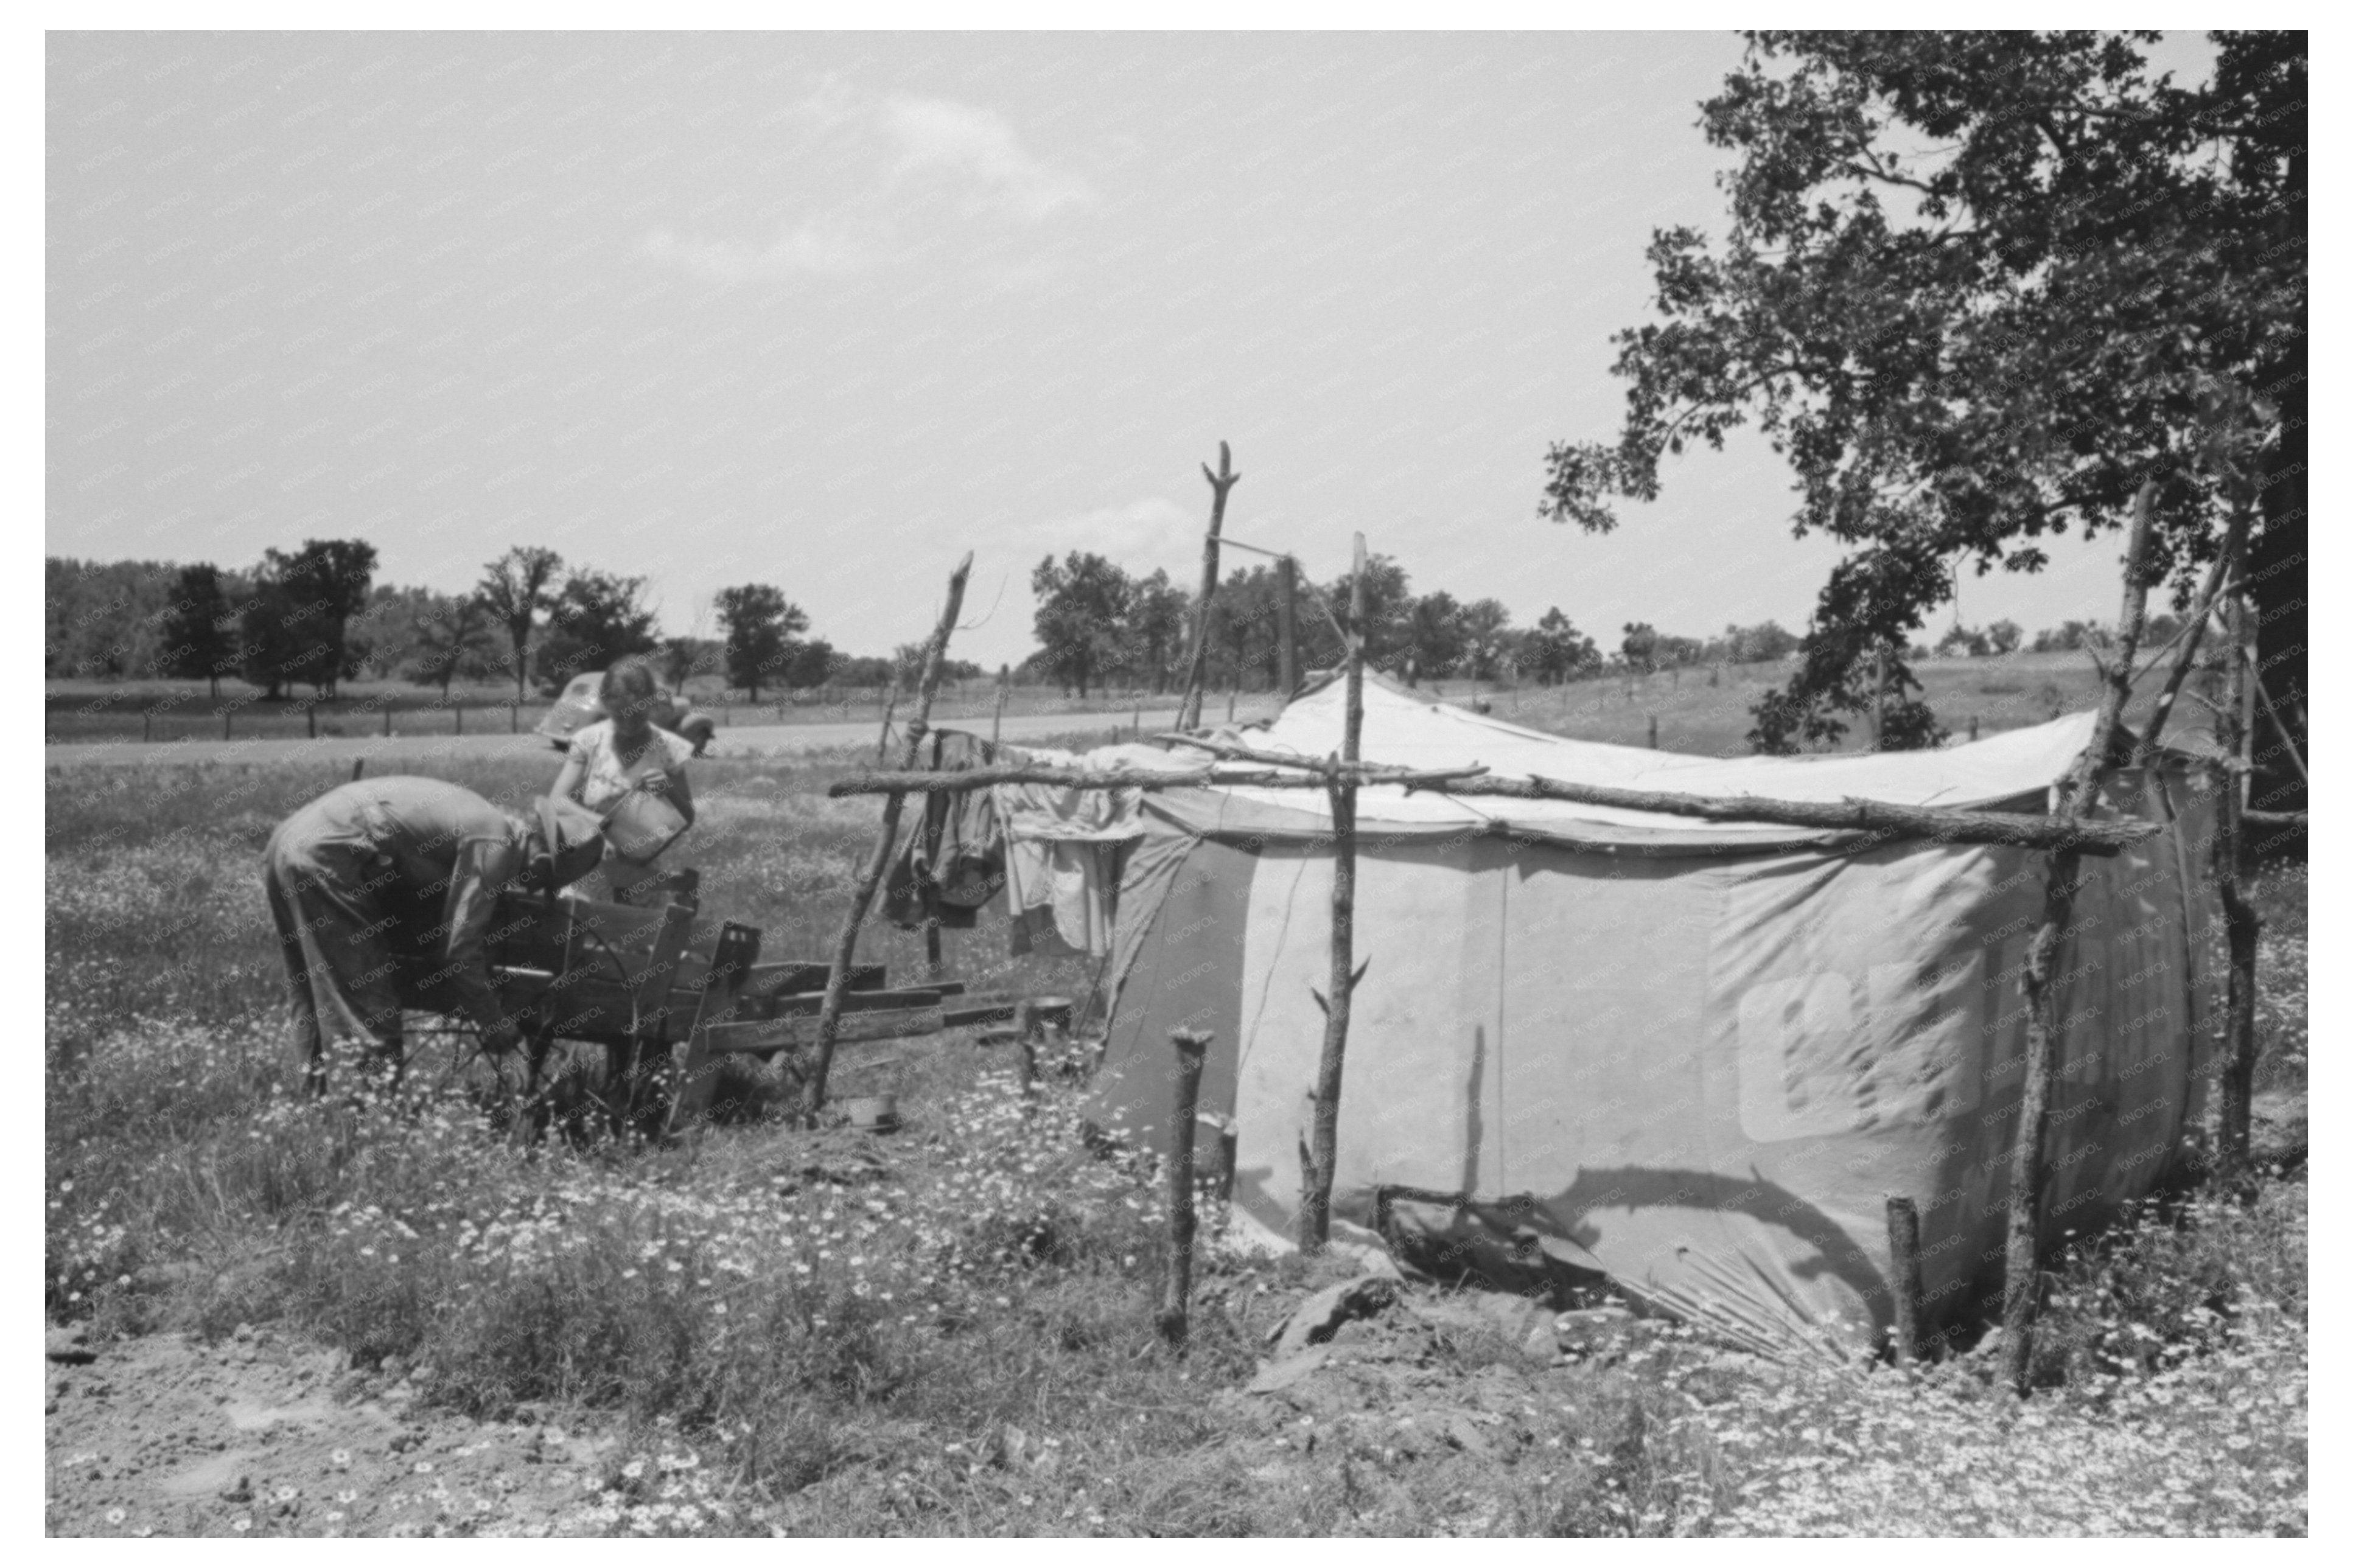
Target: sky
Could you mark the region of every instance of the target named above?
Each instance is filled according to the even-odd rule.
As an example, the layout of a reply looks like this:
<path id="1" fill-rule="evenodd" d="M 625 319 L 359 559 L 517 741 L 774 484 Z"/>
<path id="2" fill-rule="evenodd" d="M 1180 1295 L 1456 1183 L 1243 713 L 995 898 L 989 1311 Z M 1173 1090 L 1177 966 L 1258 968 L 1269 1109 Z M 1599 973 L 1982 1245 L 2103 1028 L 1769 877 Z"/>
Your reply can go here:
<path id="1" fill-rule="evenodd" d="M 1720 226 L 1719 153 L 1696 131 L 1697 106 L 1740 58 L 1724 34 L 51 34 L 48 38 L 47 551 L 249 566 L 267 546 L 356 535 L 378 546 L 378 580 L 459 592 L 511 543 L 552 545 L 572 563 L 646 578 L 667 633 L 718 636 L 712 595 L 745 581 L 778 584 L 837 647 L 878 653 L 927 633 L 955 561 L 976 555 L 955 654 L 992 667 L 1028 654 L 1039 559 L 1079 549 L 1195 584 L 1219 442 L 1234 455 L 1229 536 L 1298 555 L 1319 582 L 1345 571 L 1356 531 L 1426 590 L 1501 599 L 1525 626 L 1556 605 L 1608 647 L 1630 620 L 1695 636 L 1772 617 L 1799 630 L 1838 547 L 1792 537 L 1789 471 L 1757 438 L 1669 462 L 1662 497 L 1600 538 L 1538 517 L 1550 442 L 1611 437 L 1624 403 L 1610 334 L 1651 318 L 1644 247 L 1655 226 Z M 1959 617 L 2041 626 L 2113 614 L 2118 542 L 2060 540 L 2045 574 L 1965 579 Z"/>

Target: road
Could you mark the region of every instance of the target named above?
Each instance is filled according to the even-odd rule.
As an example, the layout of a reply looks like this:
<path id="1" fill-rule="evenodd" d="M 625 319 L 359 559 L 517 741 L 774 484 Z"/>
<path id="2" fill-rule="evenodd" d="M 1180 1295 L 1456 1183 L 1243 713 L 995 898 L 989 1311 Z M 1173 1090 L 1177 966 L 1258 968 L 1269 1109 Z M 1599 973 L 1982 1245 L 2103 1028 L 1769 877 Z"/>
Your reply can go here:
<path id="1" fill-rule="evenodd" d="M 256 765 L 304 761 L 347 763 L 359 759 L 409 768 L 438 760 L 554 755 L 548 742 L 538 736 L 497 733 L 471 735 L 300 738 L 142 742 L 133 740 L 46 745 L 45 761 L 52 766 L 231 763 Z M 875 742 L 879 731 L 874 721 L 854 722 L 747 726 L 721 729 L 706 755 L 720 760 L 790 755 Z M 1135 710 L 1008 716 L 1002 721 L 1002 737 L 1014 742 L 1091 732 L 1107 742 L 1115 724 L 1124 739 L 1134 731 Z M 1143 712 L 1143 730 L 1147 735 L 1174 727 L 1174 707 Z M 944 721 L 944 726 L 987 732 L 987 720 Z M 1245 705 L 1239 717 L 1251 719 L 1266 700 Z M 1222 716 L 1222 703 L 1211 703 L 1215 715 Z"/>

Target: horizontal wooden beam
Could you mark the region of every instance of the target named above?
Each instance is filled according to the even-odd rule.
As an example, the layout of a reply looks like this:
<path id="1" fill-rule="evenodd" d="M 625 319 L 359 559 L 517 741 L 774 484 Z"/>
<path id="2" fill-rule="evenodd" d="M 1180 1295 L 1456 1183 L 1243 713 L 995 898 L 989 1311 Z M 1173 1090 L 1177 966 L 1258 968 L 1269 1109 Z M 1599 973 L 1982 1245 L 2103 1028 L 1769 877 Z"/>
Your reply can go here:
<path id="1" fill-rule="evenodd" d="M 1441 793 L 1469 795 L 1551 800 L 1715 821 L 1746 821 L 1961 843 L 1994 844 L 2043 849 L 2074 847 L 2086 853 L 2113 853 L 2163 831 L 2159 824 L 2139 820 L 2098 821 L 2007 813 L 1932 808 L 1852 798 L 1837 802 L 1801 802 L 1746 795 L 1705 796 L 1586 784 L 1533 777 L 1525 780 L 1485 780 Z"/>
<path id="2" fill-rule="evenodd" d="M 1341 776 L 1366 787 L 1390 784 L 1460 797 L 1551 800 L 1720 822 L 1750 822 L 1947 842 L 1993 844 L 2048 850 L 2072 847 L 2086 854 L 2109 855 L 2161 832 L 2161 825 L 2131 819 L 2105 821 L 1908 805 L 1851 797 L 1838 802 L 1804 802 L 1748 795 L 1709 796 L 1571 783 L 1538 777 L 1513 779 L 1492 776 L 1483 767 L 1429 770 L 1284 755 L 1170 735 L 1170 741 L 1215 752 L 1223 760 L 1293 770 L 1287 773 L 1239 773 L 1208 769 L 1159 774 L 1011 766 L 939 773 L 918 772 L 863 774 L 830 784 L 828 795 L 960 792 L 1000 783 L 1035 783 L 1085 789 L 1248 786 L 1257 788 L 1321 790 Z"/>
<path id="3" fill-rule="evenodd" d="M 1000 765 L 950 772 L 920 771 L 864 773 L 833 783 L 828 789 L 828 796 L 899 794 L 962 793 L 999 784 L 1042 784 L 1082 790 L 1156 789 L 1246 784 L 1255 787 L 1323 787 L 1318 780 L 1285 779 L 1271 773 L 1240 774 L 1208 768 L 1179 773 L 1146 773 L 1120 770 L 1085 770 L 1040 766 Z"/>
<path id="4" fill-rule="evenodd" d="M 1370 762 L 1308 757 L 1269 752 L 1176 733 L 1157 737 L 1171 743 L 1208 751 L 1223 760 L 1302 771 L 1325 781 L 1345 777 L 1361 784 L 1396 784 L 1412 787 L 1445 787 L 1448 793 L 1469 793 L 1451 789 L 1451 783 L 1485 777 L 1490 770 L 1482 764 L 1444 769 L 1417 769 Z"/>

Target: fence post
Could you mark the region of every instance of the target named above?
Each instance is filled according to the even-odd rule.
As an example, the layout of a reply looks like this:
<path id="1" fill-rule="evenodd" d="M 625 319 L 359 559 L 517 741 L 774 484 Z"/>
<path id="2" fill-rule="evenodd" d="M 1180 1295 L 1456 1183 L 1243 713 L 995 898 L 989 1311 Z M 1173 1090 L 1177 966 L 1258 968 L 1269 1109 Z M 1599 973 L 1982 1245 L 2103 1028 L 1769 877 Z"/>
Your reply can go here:
<path id="1" fill-rule="evenodd" d="M 464 704 L 460 701 L 453 705 L 454 724 L 453 734 L 462 735 Z"/>
<path id="2" fill-rule="evenodd" d="M 391 707 L 387 703 L 383 710 L 383 735 L 388 739 L 393 734 L 392 711 Z"/>
<path id="3" fill-rule="evenodd" d="M 1198 1089 L 1210 1034 L 1180 1028 L 1171 1031 L 1170 1039 L 1178 1055 L 1169 1133 L 1169 1254 L 1162 1305 L 1157 1321 L 1159 1331 L 1170 1343 L 1181 1346 L 1187 1341 L 1190 1269 L 1196 1226 L 1194 1163 Z"/>
<path id="4" fill-rule="evenodd" d="M 305 705 L 306 725 L 308 737 L 314 740 L 317 736 L 316 710 L 315 700 Z"/>
<path id="5" fill-rule="evenodd" d="M 1658 721 L 1654 712 L 1648 717 L 1648 749 L 1658 750 Z"/>
<path id="6" fill-rule="evenodd" d="M 1894 1300 L 1894 1348 L 1897 1365 L 1911 1366 L 1921 1354 L 1920 1319 L 1922 1289 L 1918 1218 L 1915 1203 L 1909 1197 L 1889 1195 L 1884 1203 L 1892 1263 L 1890 1287 Z"/>
<path id="7" fill-rule="evenodd" d="M 519 703 L 510 700 L 509 704 L 510 711 L 510 734 L 519 733 Z"/>
<path id="8" fill-rule="evenodd" d="M 153 714 L 152 710 L 142 710 L 142 742 L 152 741 L 152 721 Z"/>
<path id="9" fill-rule="evenodd" d="M 1979 717 L 1972 713 L 1968 722 L 1968 740 L 1973 742 L 1978 739 L 1979 731 Z"/>
<path id="10" fill-rule="evenodd" d="M 1037 1028 L 1031 1002 L 1025 999 L 1016 1003 L 1012 1016 L 1012 1026 L 1018 1055 L 1020 1094 L 1025 1115 L 1033 1105 L 1038 1092 L 1036 1049 Z"/>
<path id="11" fill-rule="evenodd" d="M 226 742 L 231 738 L 234 709 L 224 709 L 222 715 L 223 719 L 223 738 Z"/>

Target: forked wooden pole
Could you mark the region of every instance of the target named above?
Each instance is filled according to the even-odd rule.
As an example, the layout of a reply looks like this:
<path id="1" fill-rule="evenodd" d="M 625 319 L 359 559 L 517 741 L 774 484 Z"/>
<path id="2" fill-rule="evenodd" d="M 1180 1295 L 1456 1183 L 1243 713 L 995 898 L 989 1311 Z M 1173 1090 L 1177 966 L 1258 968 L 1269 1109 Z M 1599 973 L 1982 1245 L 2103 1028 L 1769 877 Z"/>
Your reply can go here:
<path id="1" fill-rule="evenodd" d="M 877 763 L 887 760 L 893 718 L 899 697 L 899 677 L 894 669 L 887 692 L 878 735 Z"/>
<path id="2" fill-rule="evenodd" d="M 1194 1155 L 1199 1086 L 1210 1034 L 1179 1027 L 1169 1036 L 1176 1055 L 1169 1136 L 1169 1251 L 1162 1306 L 1157 1320 L 1160 1333 L 1173 1344 L 1183 1345 L 1187 1338 L 1190 1270 L 1196 1233 Z"/>
<path id="3" fill-rule="evenodd" d="M 2251 1156 L 2252 1083 L 2255 1059 L 2255 976 L 2261 924 L 2245 877 L 2247 807 L 2242 788 L 2253 769 L 2253 726 L 2248 720 L 2254 619 L 2242 586 L 2231 598 L 2227 621 L 2226 700 L 2217 713 L 2217 740 L 2232 766 L 2224 776 L 2213 849 L 2213 874 L 2223 911 L 2228 960 L 2225 1003 L 2218 1160 L 2224 1175 L 2236 1175 Z"/>
<path id="4" fill-rule="evenodd" d="M 1187 677 L 1176 725 L 1179 730 L 1192 730 L 1199 726 L 1206 681 L 1208 617 L 1218 582 L 1220 535 L 1228 494 L 1240 476 L 1231 470 L 1229 445 L 1220 441 L 1219 470 L 1213 473 L 1203 464 L 1203 474 L 1213 489 L 1212 510 L 1204 544 L 1202 580 L 1197 603 Z"/>
<path id="5" fill-rule="evenodd" d="M 2059 1045 L 2055 968 L 2065 937 L 2081 870 L 2081 850 L 2069 846 L 2053 853 L 2049 866 L 2042 921 L 2030 944 L 2023 978 L 2028 1002 L 2026 1063 L 2010 1174 L 2001 1352 L 2004 1378 L 2021 1396 L 2028 1391 L 2038 1295 L 2041 1243 L 2040 1216 L 2047 1163 L 2044 1152 Z M 2090 742 L 2059 787 L 2052 816 L 2070 816 L 2093 807 L 2111 763 L 2145 618 L 2147 563 L 2156 482 L 2150 479 L 2138 491 L 2124 567 L 2124 584 L 2115 658 L 2100 664 L 2106 686 Z"/>
<path id="6" fill-rule="evenodd" d="M 1341 763 L 1329 776 L 1327 793 L 1335 829 L 1328 991 L 1325 1005 L 1325 1028 L 1313 1101 L 1312 1139 L 1296 1239 L 1302 1253 L 1319 1253 L 1328 1238 L 1331 1198 L 1336 1167 L 1337 1130 L 1352 994 L 1357 976 L 1353 952 L 1353 920 L 1356 859 L 1355 820 L 1358 784 L 1352 767 L 1360 761 L 1363 702 L 1366 544 L 1361 533 L 1355 537 L 1351 600 L 1351 630 L 1346 647 L 1345 721 Z"/>
<path id="7" fill-rule="evenodd" d="M 804 1119 L 813 1119 L 823 1105 L 859 932 L 894 848 L 904 794 L 894 792 L 884 795 L 882 821 L 840 930 L 818 1016 L 810 1076 L 804 1086 L 801 1109 Z M 929 712 L 943 674 L 946 647 L 958 617 L 973 559 L 969 552 L 951 574 L 945 605 L 926 649 L 914 714 L 906 727 L 900 771 L 913 771 L 927 728 Z"/>
<path id="8" fill-rule="evenodd" d="M 2242 503 L 2234 508 L 2221 550 L 2179 636 L 2172 665 L 2150 718 L 2135 745 L 2135 765 L 2147 766 L 2155 759 L 2158 740 L 2173 706 L 2192 668 L 2202 636 L 2223 588 L 2242 552 L 2252 506 Z"/>

